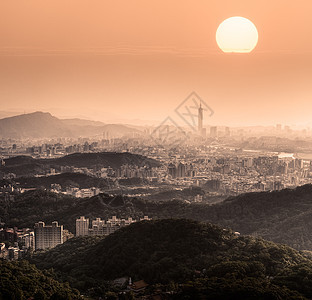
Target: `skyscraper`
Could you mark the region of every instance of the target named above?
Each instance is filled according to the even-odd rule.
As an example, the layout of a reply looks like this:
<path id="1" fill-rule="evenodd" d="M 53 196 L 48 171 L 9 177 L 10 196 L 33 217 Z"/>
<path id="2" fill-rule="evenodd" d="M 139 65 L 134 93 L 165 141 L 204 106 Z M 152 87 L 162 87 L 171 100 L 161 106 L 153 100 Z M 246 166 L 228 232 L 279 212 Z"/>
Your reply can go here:
<path id="1" fill-rule="evenodd" d="M 200 106 L 198 110 L 198 132 L 201 136 L 203 132 L 203 109 L 201 105 L 201 104 L 200 102 Z"/>

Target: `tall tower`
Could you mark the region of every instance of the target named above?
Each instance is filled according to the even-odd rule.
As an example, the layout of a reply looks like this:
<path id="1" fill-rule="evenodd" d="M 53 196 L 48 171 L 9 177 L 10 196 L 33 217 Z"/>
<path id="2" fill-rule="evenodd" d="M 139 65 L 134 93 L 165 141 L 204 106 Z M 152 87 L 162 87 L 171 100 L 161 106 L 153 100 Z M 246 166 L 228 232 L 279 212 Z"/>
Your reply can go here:
<path id="1" fill-rule="evenodd" d="M 200 103 L 200 106 L 198 110 L 198 131 L 200 135 L 202 135 L 203 129 L 203 109 L 201 105 L 201 101 Z"/>

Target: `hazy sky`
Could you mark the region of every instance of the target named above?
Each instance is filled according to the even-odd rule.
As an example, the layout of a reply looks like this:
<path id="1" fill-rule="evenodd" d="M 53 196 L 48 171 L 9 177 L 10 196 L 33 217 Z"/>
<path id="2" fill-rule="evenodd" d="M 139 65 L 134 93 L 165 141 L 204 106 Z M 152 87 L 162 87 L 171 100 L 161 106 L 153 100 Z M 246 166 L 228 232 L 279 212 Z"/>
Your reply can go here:
<path id="1" fill-rule="evenodd" d="M 173 111 L 190 92 L 195 91 L 212 107 L 216 114 L 204 123 L 236 125 L 290 123 L 310 123 L 312 104 L 312 2 L 308 0 L 287 1 L 283 0 L 199 0 L 195 1 L 175 0 L 116 0 L 112 1 L 100 0 L 18 0 L 20 1 L 0 1 L 0 88 L 1 110 L 31 111 L 36 110 L 50 111 L 58 116 L 84 116 L 104 121 L 126 119 L 161 120 L 168 115 L 174 115 Z M 217 46 L 215 36 L 217 28 L 223 20 L 233 16 L 242 16 L 251 20 L 258 27 L 259 41 L 255 50 L 249 54 L 225 54 Z"/>

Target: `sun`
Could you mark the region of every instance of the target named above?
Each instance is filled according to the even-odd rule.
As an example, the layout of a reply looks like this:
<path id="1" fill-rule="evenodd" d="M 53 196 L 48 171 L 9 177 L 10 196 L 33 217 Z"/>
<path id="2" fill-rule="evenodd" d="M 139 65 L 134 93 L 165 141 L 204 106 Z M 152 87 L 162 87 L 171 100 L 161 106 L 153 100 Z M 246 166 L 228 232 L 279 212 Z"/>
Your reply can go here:
<path id="1" fill-rule="evenodd" d="M 252 51 L 256 47 L 258 40 L 258 32 L 256 26 L 249 20 L 243 17 L 236 16 L 227 19 L 222 22 L 219 26 L 216 33 L 216 40 L 219 47 L 223 52 L 232 53 L 248 53 Z"/>

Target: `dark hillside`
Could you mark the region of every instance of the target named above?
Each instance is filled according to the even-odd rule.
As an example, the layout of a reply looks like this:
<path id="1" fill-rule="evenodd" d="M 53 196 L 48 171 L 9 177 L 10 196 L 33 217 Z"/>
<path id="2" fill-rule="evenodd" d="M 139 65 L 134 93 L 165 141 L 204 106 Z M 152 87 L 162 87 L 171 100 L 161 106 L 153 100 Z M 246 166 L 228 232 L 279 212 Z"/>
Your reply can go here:
<path id="1" fill-rule="evenodd" d="M 62 188 L 64 188 L 72 186 L 82 188 L 82 189 L 87 188 L 96 187 L 101 188 L 105 188 L 109 187 L 108 179 L 94 177 L 79 173 L 64 173 L 60 174 L 48 176 L 36 177 L 21 177 L 16 180 L 22 187 L 31 188 L 31 187 L 40 188 L 50 188 L 52 184 L 60 184 Z"/>
<path id="2" fill-rule="evenodd" d="M 4 173 L 15 173 L 18 177 L 27 176 L 32 176 L 36 174 L 44 174 L 52 168 L 56 169 L 57 172 L 60 172 L 62 166 L 82 168 L 100 169 L 104 167 L 110 167 L 114 169 L 120 168 L 122 165 L 127 164 L 140 167 L 155 167 L 160 166 L 159 162 L 153 159 L 143 156 L 126 152 L 127 153 L 107 152 L 101 152 L 97 153 L 75 153 L 58 158 L 48 159 L 35 159 L 28 156 L 19 156 L 5 159 L 5 166 L 0 166 L 0 171 Z"/>
<path id="3" fill-rule="evenodd" d="M 26 261 L 10 262 L 0 260 L 0 299 L 6 300 L 15 299 L 65 299 L 81 299 L 77 290 L 73 290 L 67 283 L 65 284 L 56 281 L 48 271 L 40 271 L 35 266 L 31 265 Z"/>
<path id="4" fill-rule="evenodd" d="M 139 222 L 119 230 L 105 238 L 75 238 L 47 252 L 33 256 L 32 261 L 40 268 L 54 268 L 65 280 L 70 280 L 72 284 L 82 290 L 96 285 L 104 284 L 106 280 L 110 280 L 124 276 L 131 276 L 134 280 L 143 279 L 151 284 L 159 283 L 165 285 L 173 282 L 183 284 L 181 294 L 189 293 L 187 286 L 189 281 L 201 282 L 203 294 L 211 292 L 224 296 L 223 287 L 227 286 L 228 291 L 232 293 L 238 288 L 250 297 L 254 292 L 258 299 L 280 299 L 272 294 L 287 296 L 282 299 L 303 299 L 298 293 L 307 297 L 312 297 L 312 261 L 289 247 L 275 244 L 258 238 L 246 237 L 238 237 L 230 231 L 214 225 L 181 219 L 169 219 L 164 220 Z M 271 298 L 266 298 L 265 294 L 271 294 Z M 195 274 L 200 274 L 197 281 Z M 303 284 L 302 275 L 306 278 Z"/>

